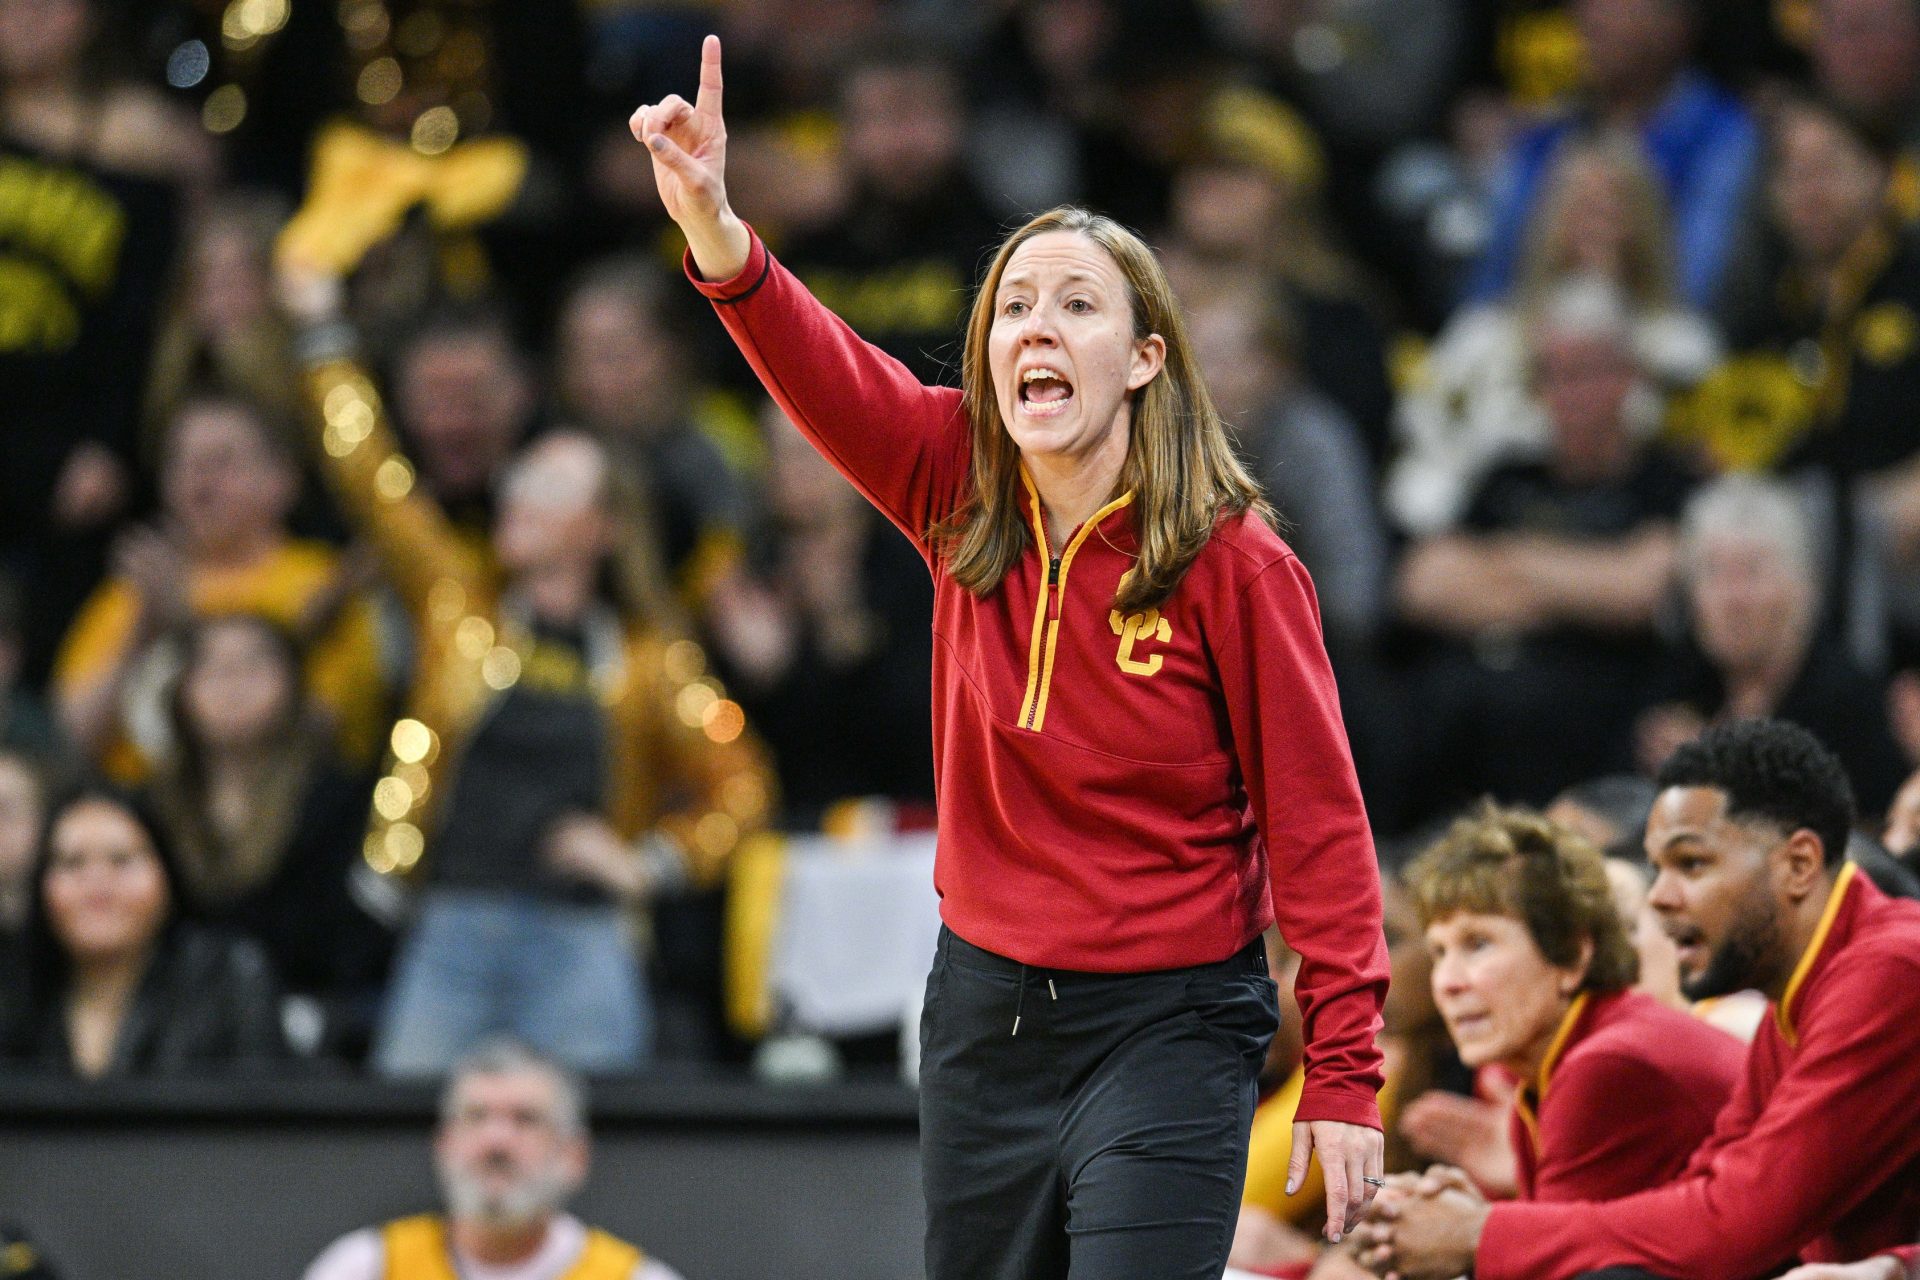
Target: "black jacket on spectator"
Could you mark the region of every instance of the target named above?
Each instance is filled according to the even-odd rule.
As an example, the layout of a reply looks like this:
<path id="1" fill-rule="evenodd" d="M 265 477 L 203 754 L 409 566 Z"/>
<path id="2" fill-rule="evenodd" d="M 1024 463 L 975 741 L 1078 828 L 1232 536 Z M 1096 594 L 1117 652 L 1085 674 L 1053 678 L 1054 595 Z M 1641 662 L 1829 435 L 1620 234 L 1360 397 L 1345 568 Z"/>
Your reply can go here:
<path id="1" fill-rule="evenodd" d="M 1868 474 L 1893 466 L 1920 451 L 1920 417 L 1913 408 L 1920 400 L 1920 242 L 1911 228 L 1888 225 L 1877 228 L 1851 252 L 1841 301 L 1823 314 L 1813 306 L 1790 275 L 1779 282 L 1776 308 L 1762 334 L 1768 346 L 1792 350 L 1794 343 L 1817 342 L 1820 355 L 1816 422 L 1789 461 L 1824 465 L 1844 476 Z"/>
<path id="2" fill-rule="evenodd" d="M 812 827 L 835 800 L 869 795 L 930 804 L 933 798 L 932 730 L 928 690 L 931 680 L 933 591 L 925 563 L 903 537 L 875 513 L 862 509 L 869 529 L 860 565 L 864 602 L 880 632 L 870 651 L 852 663 L 836 663 L 823 656 L 809 628 L 800 635 L 797 654 L 775 683 L 763 688 L 730 670 L 722 673 L 754 727 L 772 749 L 777 765 L 786 826 Z"/>
<path id="3" fill-rule="evenodd" d="M 52 521 L 51 498 L 69 455 L 82 444 L 95 443 L 112 450 L 131 468 L 155 324 L 169 281 L 176 240 L 176 191 L 164 182 L 100 169 L 85 160 L 49 155 L 0 136 L 0 389 L 0 541 L 34 606 L 26 613 L 27 681 L 44 679 L 56 642 L 101 572 L 105 545 L 98 534 L 80 538 L 60 534 Z"/>
<path id="4" fill-rule="evenodd" d="M 105 1076 L 112 1077 L 188 1076 L 257 1070 L 284 1056 L 277 988 L 267 956 L 253 942 L 182 924 L 164 934 L 124 1017 Z M 6 1060 L 16 1069 L 61 1076 L 75 1075 L 63 1001 L 59 992 L 43 992 L 17 1015 L 5 1038 Z"/>
<path id="5" fill-rule="evenodd" d="M 313 776 L 276 869 L 263 882 L 231 899 L 219 902 L 189 898 L 188 913 L 200 924 L 249 938 L 264 951 L 277 978 L 289 992 L 326 996 L 371 995 L 383 979 L 393 946 L 393 935 L 357 904 L 350 890 L 350 876 L 362 853 L 371 783 L 333 767 L 321 767 Z"/>
<path id="6" fill-rule="evenodd" d="M 1754 269 L 1724 318 L 1733 360 L 1709 377 L 1681 415 L 1683 430 L 1704 441 L 1714 454 L 1744 466 L 1821 467 L 1847 477 L 1881 470 L 1920 450 L 1920 422 L 1910 410 L 1920 390 L 1920 244 L 1914 230 L 1890 218 L 1873 226 L 1849 249 L 1831 292 L 1780 259 L 1786 251 L 1775 242 L 1759 251 Z"/>

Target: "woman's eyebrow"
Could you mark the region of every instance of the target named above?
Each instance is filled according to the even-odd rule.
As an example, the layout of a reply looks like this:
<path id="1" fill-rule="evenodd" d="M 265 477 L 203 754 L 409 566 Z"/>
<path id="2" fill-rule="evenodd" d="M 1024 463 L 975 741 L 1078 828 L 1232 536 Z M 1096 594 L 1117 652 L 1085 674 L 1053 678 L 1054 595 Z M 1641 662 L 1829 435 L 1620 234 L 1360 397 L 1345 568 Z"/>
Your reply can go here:
<path id="1" fill-rule="evenodd" d="M 1093 272 L 1082 270 L 1074 270 L 1065 274 L 1061 279 L 1066 283 L 1085 283 L 1100 284 L 1104 283 L 1103 278 Z M 1033 276 L 1024 272 L 1020 274 L 1010 274 L 1002 277 L 998 289 L 1002 290 L 1016 286 L 1031 287 L 1034 283 Z"/>

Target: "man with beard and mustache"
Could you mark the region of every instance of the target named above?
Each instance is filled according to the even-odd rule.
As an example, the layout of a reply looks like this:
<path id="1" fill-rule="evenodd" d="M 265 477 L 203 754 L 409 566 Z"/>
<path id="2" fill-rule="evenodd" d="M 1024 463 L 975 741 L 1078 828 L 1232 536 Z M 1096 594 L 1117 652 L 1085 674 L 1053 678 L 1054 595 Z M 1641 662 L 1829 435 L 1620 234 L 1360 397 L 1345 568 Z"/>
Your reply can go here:
<path id="1" fill-rule="evenodd" d="M 1797 1255 L 1809 1262 L 1845 1262 L 1911 1242 L 1920 1209 L 1920 904 L 1886 897 L 1843 856 L 1854 815 L 1851 789 L 1836 758 L 1806 731 L 1784 720 L 1744 720 L 1716 726 L 1675 753 L 1661 771 L 1644 843 L 1659 873 L 1648 898 L 1678 948 L 1684 994 L 1695 1000 L 1756 987 L 1772 1002 L 1739 1081 L 1707 1141 L 1674 1182 L 1607 1203 L 1512 1203 L 1490 1206 L 1460 1180 L 1431 1175 L 1409 1194 L 1390 1196 L 1359 1231 L 1363 1261 L 1408 1280 L 1437 1280 L 1471 1271 L 1478 1280 L 1555 1279 L 1608 1268 L 1614 1278 L 1654 1275 L 1680 1280 L 1734 1280 L 1772 1274 Z"/>
<path id="2" fill-rule="evenodd" d="M 411 1217 L 351 1233 L 330 1245 L 305 1272 L 305 1280 L 680 1280 L 677 1272 L 605 1232 L 589 1228 L 562 1208 L 585 1180 L 589 1149 L 581 1085 L 556 1062 L 504 1038 L 482 1045 L 455 1067 L 441 1097 L 441 1121 L 435 1138 L 435 1163 L 447 1212 Z"/>

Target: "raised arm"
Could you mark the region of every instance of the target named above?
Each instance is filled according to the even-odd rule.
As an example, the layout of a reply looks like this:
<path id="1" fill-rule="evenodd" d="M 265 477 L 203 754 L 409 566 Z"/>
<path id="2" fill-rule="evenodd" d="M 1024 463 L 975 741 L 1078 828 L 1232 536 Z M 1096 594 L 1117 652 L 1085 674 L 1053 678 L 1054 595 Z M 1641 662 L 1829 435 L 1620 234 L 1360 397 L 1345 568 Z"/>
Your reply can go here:
<path id="1" fill-rule="evenodd" d="M 957 390 L 924 386 L 897 360 L 859 338 L 776 261 L 727 203 L 720 41 L 709 35 L 703 48 L 699 93 L 693 105 L 676 95 L 637 110 L 629 123 L 635 137 L 649 149 L 662 202 L 687 239 L 689 272 L 773 398 L 821 453 L 925 553 L 927 527 L 951 514 L 964 488 L 968 450 L 966 422 Z"/>
<path id="2" fill-rule="evenodd" d="M 416 483 L 415 473 L 389 423 L 380 394 L 356 357 L 354 337 L 341 312 L 341 280 L 284 256 L 276 265 L 276 282 L 283 308 L 301 329 L 302 381 L 309 421 L 326 478 L 344 514 L 373 547 L 385 574 L 412 610 L 423 610 L 435 585 L 449 578 L 468 591 L 485 584 L 490 573 L 482 557 L 455 531 L 439 504 Z"/>

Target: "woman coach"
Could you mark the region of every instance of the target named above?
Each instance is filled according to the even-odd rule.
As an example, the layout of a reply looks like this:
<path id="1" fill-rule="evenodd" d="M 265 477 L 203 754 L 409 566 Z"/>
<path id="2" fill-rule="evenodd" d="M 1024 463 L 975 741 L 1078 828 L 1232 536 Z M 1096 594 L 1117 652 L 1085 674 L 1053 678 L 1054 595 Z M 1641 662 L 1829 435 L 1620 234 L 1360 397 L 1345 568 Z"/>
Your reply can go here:
<path id="1" fill-rule="evenodd" d="M 691 273 L 766 386 L 797 426 L 921 550 L 936 578 L 934 708 L 943 932 L 922 1021 L 922 1132 L 932 1280 L 1218 1277 L 1232 1237 L 1258 1067 L 1277 1014 L 1259 935 L 1272 918 L 1299 953 L 1307 1071 L 1293 1155 L 1296 1181 L 1312 1147 L 1326 1168 L 1332 1237 L 1351 1226 L 1380 1171 L 1377 1028 L 1387 976 L 1376 865 L 1306 572 L 1276 535 L 1201 383 L 1171 291 L 1150 249 L 1110 220 L 1067 208 L 1036 217 L 1002 244 L 973 305 L 964 347 L 964 391 L 922 386 L 897 362 L 860 340 L 781 268 L 727 204 L 719 40 L 707 38 L 696 104 L 673 97 L 635 112 L 631 130 L 650 149 L 663 202 L 688 239 Z"/>

